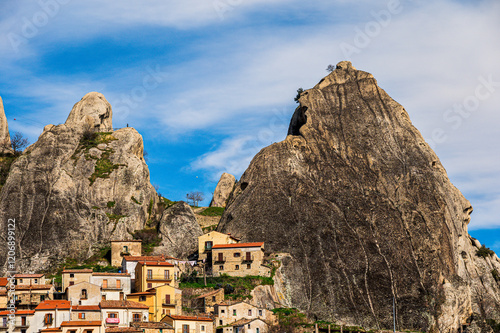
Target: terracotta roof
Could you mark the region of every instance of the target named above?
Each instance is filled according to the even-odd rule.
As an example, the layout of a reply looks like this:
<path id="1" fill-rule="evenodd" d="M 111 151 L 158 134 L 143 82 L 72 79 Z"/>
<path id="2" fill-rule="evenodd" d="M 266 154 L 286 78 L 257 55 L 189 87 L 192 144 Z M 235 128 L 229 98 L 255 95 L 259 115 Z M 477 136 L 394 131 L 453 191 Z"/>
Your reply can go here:
<path id="1" fill-rule="evenodd" d="M 138 292 L 129 294 L 126 296 L 139 296 L 150 295 L 154 295 L 157 293 L 153 291 L 148 291 L 146 292 Z"/>
<path id="2" fill-rule="evenodd" d="M 46 284 L 44 285 L 17 285 L 15 288 L 16 292 L 18 290 L 47 290 L 52 288 L 54 286 L 50 284 Z"/>
<path id="3" fill-rule="evenodd" d="M 70 326 L 101 326 L 101 321 L 64 321 L 61 323 L 61 327 Z"/>
<path id="4" fill-rule="evenodd" d="M 149 307 L 148 306 L 137 302 L 122 300 L 102 300 L 100 303 L 100 308 L 128 308 L 145 309 L 149 309 Z"/>
<path id="5" fill-rule="evenodd" d="M 124 259 L 128 261 L 156 261 L 154 260 L 161 261 L 162 261 L 166 258 L 163 256 L 123 256 Z"/>
<path id="6" fill-rule="evenodd" d="M 130 274 L 128 273 L 117 273 L 99 272 L 95 272 L 91 274 L 93 275 L 91 276 L 117 276 L 130 277 Z"/>
<path id="7" fill-rule="evenodd" d="M 17 315 L 30 315 L 34 314 L 35 311 L 33 310 L 16 310 L 14 314 Z M 6 310 L 8 311 L 2 311 L 0 312 L 0 316 L 8 315 L 12 315 L 11 314 L 10 310 Z"/>
<path id="8" fill-rule="evenodd" d="M 6 277 L 0 277 L 0 287 L 6 287 L 8 283 L 8 278 Z"/>
<path id="9" fill-rule="evenodd" d="M 255 242 L 253 243 L 243 243 L 229 244 L 225 244 L 215 245 L 211 248 L 213 249 L 224 248 L 239 248 L 258 247 L 262 247 L 264 244 L 264 242 Z"/>
<path id="10" fill-rule="evenodd" d="M 66 269 L 61 272 L 63 273 L 91 273 L 94 271 L 91 269 Z"/>
<path id="11" fill-rule="evenodd" d="M 167 323 L 161 322 L 132 322 L 130 325 L 137 328 L 156 329 L 173 329 L 173 327 Z"/>
<path id="12" fill-rule="evenodd" d="M 146 261 L 144 262 L 139 262 L 140 264 L 150 266 L 161 266 L 174 267 L 174 265 L 168 262 L 154 262 Z"/>
<path id="13" fill-rule="evenodd" d="M 140 332 L 142 333 L 142 331 L 143 330 L 132 327 L 108 327 L 110 328 L 106 328 L 105 332 L 108 333 L 119 333 L 123 332 L 130 333 Z"/>
<path id="14" fill-rule="evenodd" d="M 7 291 L 5 290 L 1 291 L 0 292 L 0 296 L 4 296 L 7 295 Z"/>
<path id="15" fill-rule="evenodd" d="M 46 300 L 42 302 L 35 308 L 35 312 L 37 310 L 43 310 L 62 309 L 66 309 L 70 310 L 71 306 L 70 302 L 66 300 Z"/>
<path id="16" fill-rule="evenodd" d="M 100 307 L 97 305 L 73 305 L 71 308 L 76 311 L 100 311 Z"/>
<path id="17" fill-rule="evenodd" d="M 17 278 L 40 278 L 44 276 L 44 274 L 15 274 L 14 277 Z"/>
<path id="18" fill-rule="evenodd" d="M 166 317 L 169 317 L 173 319 L 173 320 L 188 321 L 208 321 L 212 322 L 214 321 L 210 318 L 206 316 L 189 316 L 171 315 L 166 315 Z"/>
<path id="19" fill-rule="evenodd" d="M 203 298 L 208 297 L 214 295 L 218 293 L 222 290 L 222 291 L 225 289 L 221 288 L 207 293 L 205 294 L 203 294 L 195 298 Z"/>
<path id="20" fill-rule="evenodd" d="M 39 332 L 62 332 L 62 329 L 58 328 L 49 328 L 45 329 L 43 329 Z"/>
<path id="21" fill-rule="evenodd" d="M 229 324 L 229 325 L 234 326 L 242 326 L 247 324 L 251 322 L 252 320 L 253 322 L 253 319 L 249 319 L 243 318 L 244 319 L 240 319 L 234 322 Z"/>

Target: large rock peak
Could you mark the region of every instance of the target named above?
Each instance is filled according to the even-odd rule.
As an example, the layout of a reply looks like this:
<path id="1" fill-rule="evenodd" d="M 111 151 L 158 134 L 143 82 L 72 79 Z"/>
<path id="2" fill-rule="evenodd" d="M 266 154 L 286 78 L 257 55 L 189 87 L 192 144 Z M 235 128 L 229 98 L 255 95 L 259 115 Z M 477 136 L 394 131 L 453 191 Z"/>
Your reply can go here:
<path id="1" fill-rule="evenodd" d="M 210 204 L 210 207 L 222 207 L 222 208 L 226 207 L 226 203 L 228 198 L 232 191 L 236 182 L 236 180 L 234 176 L 228 173 L 224 172 L 221 176 L 213 195 L 213 198 Z"/>
<path id="2" fill-rule="evenodd" d="M 1 97 L 0 98 L 0 154 L 10 153 L 12 152 L 11 145 L 10 137 L 7 120 L 4 110 L 3 101 Z"/>
<path id="3" fill-rule="evenodd" d="M 282 262 L 280 271 L 285 280 L 280 291 L 287 306 L 300 308 L 316 318 L 374 328 L 392 328 L 393 298 L 396 309 L 396 325 L 398 330 L 409 329 L 437 332 L 455 332 L 474 318 L 500 319 L 500 288 L 492 272 L 500 270 L 500 261 L 494 256 L 484 259 L 476 255 L 477 247 L 467 232 L 472 206 L 452 184 L 438 158 L 411 122 L 405 109 L 380 88 L 372 75 L 354 68 L 350 62 L 340 62 L 334 70 L 314 87 L 302 93 L 285 140 L 262 149 L 254 158 L 231 194 L 217 230 L 235 235 L 246 241 L 265 241 L 267 251 L 290 254 Z"/>
<path id="4" fill-rule="evenodd" d="M 97 92 L 90 92 L 83 97 L 79 102 L 75 104 L 68 117 L 65 123 L 68 127 L 84 128 L 90 128 L 100 132 L 113 132 L 112 119 L 112 109 L 110 104 L 102 94 Z"/>

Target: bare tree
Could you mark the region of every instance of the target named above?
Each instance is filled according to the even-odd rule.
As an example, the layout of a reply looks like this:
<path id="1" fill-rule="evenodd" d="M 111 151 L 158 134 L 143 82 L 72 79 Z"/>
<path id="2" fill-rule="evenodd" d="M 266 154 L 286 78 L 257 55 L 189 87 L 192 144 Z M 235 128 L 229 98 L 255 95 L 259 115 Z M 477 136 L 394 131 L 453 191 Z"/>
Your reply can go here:
<path id="1" fill-rule="evenodd" d="M 335 66 L 331 64 L 328 65 L 326 70 L 329 72 L 333 72 L 335 70 Z"/>
<path id="2" fill-rule="evenodd" d="M 15 154 L 19 154 L 25 147 L 29 145 L 29 140 L 20 132 L 15 132 L 12 138 L 11 139 L 11 146 L 14 151 Z"/>
<path id="3" fill-rule="evenodd" d="M 204 195 L 202 192 L 196 191 L 192 191 L 194 192 L 188 192 L 190 193 L 186 194 L 186 198 L 189 204 L 189 200 L 190 201 L 194 204 L 192 205 L 198 207 L 199 202 L 204 200 Z"/>

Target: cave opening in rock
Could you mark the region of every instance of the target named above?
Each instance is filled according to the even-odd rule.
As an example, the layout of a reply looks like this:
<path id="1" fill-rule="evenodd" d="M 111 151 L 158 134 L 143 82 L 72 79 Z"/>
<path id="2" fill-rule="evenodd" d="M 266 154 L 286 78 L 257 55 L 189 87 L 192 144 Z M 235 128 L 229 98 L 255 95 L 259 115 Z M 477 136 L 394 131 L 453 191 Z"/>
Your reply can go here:
<path id="1" fill-rule="evenodd" d="M 299 106 L 295 111 L 292 117 L 289 127 L 287 135 L 301 136 L 300 135 L 300 128 L 305 124 L 307 120 L 307 116 L 305 114 L 307 107 L 303 106 Z"/>

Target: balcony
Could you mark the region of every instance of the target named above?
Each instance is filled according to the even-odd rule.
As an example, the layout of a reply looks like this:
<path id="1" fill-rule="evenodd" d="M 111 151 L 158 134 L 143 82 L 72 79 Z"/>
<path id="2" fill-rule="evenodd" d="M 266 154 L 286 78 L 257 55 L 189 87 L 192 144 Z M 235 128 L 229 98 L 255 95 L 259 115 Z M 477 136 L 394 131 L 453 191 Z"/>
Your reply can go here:
<path id="1" fill-rule="evenodd" d="M 242 263 L 246 263 L 253 262 L 254 260 L 254 256 L 246 256 L 242 258 Z"/>
<path id="2" fill-rule="evenodd" d="M 163 302 L 162 305 L 162 306 L 169 307 L 175 307 L 175 303 L 170 302 L 168 303 Z"/>
<path id="3" fill-rule="evenodd" d="M 148 274 L 146 278 L 147 281 L 166 281 L 170 282 L 172 280 L 172 276 L 168 275 L 167 276 L 159 274 L 157 275 L 150 275 Z"/>
<path id="4" fill-rule="evenodd" d="M 120 286 L 114 285 L 108 285 L 104 286 L 103 284 L 102 289 L 102 290 L 119 291 L 123 290 L 123 288 L 120 284 Z"/>
<path id="5" fill-rule="evenodd" d="M 225 256 L 223 257 L 218 257 L 214 259 L 214 264 L 222 263 L 226 262 L 226 258 Z"/>
<path id="6" fill-rule="evenodd" d="M 106 323 L 109 324 L 118 324 L 120 323 L 120 319 L 118 318 L 106 318 Z"/>
<path id="7" fill-rule="evenodd" d="M 122 251 L 121 253 L 120 251 L 120 256 L 130 256 L 130 251 Z"/>

